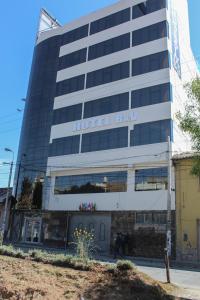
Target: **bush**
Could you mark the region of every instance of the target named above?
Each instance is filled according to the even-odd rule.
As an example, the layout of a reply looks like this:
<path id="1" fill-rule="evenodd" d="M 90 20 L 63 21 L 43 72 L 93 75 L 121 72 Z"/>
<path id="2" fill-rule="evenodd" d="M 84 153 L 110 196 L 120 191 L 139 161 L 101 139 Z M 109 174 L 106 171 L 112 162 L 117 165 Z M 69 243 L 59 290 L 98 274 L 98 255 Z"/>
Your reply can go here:
<path id="1" fill-rule="evenodd" d="M 110 274 L 114 274 L 116 270 L 116 264 L 110 264 L 106 266 L 107 272 L 112 273 Z"/>
<path id="2" fill-rule="evenodd" d="M 76 256 L 60 254 L 50 253 L 46 251 L 36 249 L 30 250 L 26 253 L 24 252 L 20 249 L 16 249 L 11 245 L 7 246 L 3 245 L 4 246 L 0 246 L 0 255 L 4 255 L 23 259 L 27 258 L 33 261 L 40 262 L 46 264 L 51 264 L 56 266 L 73 268 L 79 270 L 90 270 L 92 267 L 92 263 L 88 262 L 89 261 L 86 262 L 80 258 Z"/>
<path id="3" fill-rule="evenodd" d="M 135 266 L 131 261 L 127 260 L 118 260 L 116 266 L 117 264 L 117 269 L 121 271 L 124 271 L 131 270 L 135 269 Z"/>
<path id="4" fill-rule="evenodd" d="M 75 229 L 74 234 L 73 233 L 76 249 L 77 257 L 79 258 L 87 264 L 88 261 L 91 255 L 92 251 L 94 251 L 95 247 L 94 246 L 94 236 L 91 232 L 86 230 L 87 229 Z"/>

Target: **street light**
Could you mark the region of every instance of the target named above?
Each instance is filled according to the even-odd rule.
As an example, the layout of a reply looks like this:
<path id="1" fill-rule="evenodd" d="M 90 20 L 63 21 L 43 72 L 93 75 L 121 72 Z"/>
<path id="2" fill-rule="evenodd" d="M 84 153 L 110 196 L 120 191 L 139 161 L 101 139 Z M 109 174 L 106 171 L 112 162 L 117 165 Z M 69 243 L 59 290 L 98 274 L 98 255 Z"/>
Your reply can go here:
<path id="1" fill-rule="evenodd" d="M 7 215 L 8 207 L 10 187 L 12 175 L 13 165 L 14 158 L 14 154 L 13 150 L 9 148 L 8 148 L 3 149 L 7 152 L 11 152 L 12 154 L 12 160 L 10 164 L 10 169 L 8 182 L 8 186 L 7 190 L 5 206 L 4 211 L 2 224 L 1 231 L 1 235 L 2 241 L 3 243 L 5 233 L 5 229 L 6 225 Z"/>

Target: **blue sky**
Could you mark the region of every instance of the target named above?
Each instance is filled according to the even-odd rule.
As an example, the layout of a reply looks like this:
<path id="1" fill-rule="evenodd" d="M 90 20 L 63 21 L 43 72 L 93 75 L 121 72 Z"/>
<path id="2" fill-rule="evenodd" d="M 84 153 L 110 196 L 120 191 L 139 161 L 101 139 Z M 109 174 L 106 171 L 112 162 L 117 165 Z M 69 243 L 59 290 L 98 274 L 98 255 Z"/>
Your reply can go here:
<path id="1" fill-rule="evenodd" d="M 31 65 L 33 50 L 40 8 L 44 7 L 63 24 L 97 9 L 116 2 L 116 0 L 76 0 L 72 1 L 66 0 L 26 0 L 14 1 L 9 0 L 1 2 L 1 16 L 0 20 L 1 36 L 0 59 L 0 80 L 1 84 L 0 93 L 0 101 L 1 105 L 0 112 L 0 187 L 6 186 L 8 178 L 8 167 L 3 167 L 1 164 L 2 161 L 9 161 L 11 158 L 11 154 L 4 151 L 4 147 L 11 147 L 14 151 L 16 160 L 22 117 L 24 112 L 18 112 L 17 109 L 23 109 L 25 103 L 20 100 L 26 96 L 28 82 Z M 189 0 L 189 8 L 191 28 L 191 41 L 193 50 L 195 57 L 200 56 L 200 37 L 199 33 L 200 23 L 199 13 L 200 9 L 200 0 Z"/>

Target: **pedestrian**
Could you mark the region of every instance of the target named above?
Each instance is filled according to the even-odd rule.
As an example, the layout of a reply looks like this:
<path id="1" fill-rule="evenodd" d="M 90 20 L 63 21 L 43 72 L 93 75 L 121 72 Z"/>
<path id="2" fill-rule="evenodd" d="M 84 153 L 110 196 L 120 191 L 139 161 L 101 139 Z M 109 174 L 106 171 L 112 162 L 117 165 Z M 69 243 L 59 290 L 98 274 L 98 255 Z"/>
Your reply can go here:
<path id="1" fill-rule="evenodd" d="M 114 242 L 114 259 L 118 258 L 117 257 L 117 256 L 121 256 L 120 253 L 120 249 L 122 245 L 122 238 L 120 233 L 117 233 L 117 235 Z"/>

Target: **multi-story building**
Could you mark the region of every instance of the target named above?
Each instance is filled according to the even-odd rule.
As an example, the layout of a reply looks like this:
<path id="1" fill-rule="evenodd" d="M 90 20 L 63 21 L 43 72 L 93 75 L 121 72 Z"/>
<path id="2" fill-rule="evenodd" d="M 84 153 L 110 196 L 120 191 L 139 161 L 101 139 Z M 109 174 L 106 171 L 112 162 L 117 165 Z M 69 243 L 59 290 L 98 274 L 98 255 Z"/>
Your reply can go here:
<path id="1" fill-rule="evenodd" d="M 168 175 L 168 137 L 170 137 L 172 151 L 187 150 L 190 146 L 187 139 L 179 129 L 175 116 L 176 112 L 183 109 L 183 103 L 188 99 L 182 85 L 196 74 L 196 67 L 190 44 L 187 0 L 146 0 L 121 0 L 112 5 L 83 17 L 62 27 L 43 10 L 41 16 L 28 92 L 21 137 L 18 160 L 22 166 L 19 177 L 29 176 L 32 180 L 39 175 L 45 176 L 43 204 L 43 210 L 48 213 L 41 219 L 25 219 L 24 241 L 34 241 L 31 232 L 36 232 L 39 237 L 41 227 L 43 233 L 40 241 L 65 241 L 67 236 L 69 241 L 75 227 L 86 227 L 94 230 L 97 241 L 102 249 L 108 249 L 114 234 L 118 231 L 130 234 L 130 249 L 137 248 L 142 255 L 146 255 L 142 250 L 147 244 L 154 256 L 157 248 L 160 252 L 165 242 Z M 172 195 L 172 203 L 173 217 L 175 208 L 174 195 Z M 156 239 L 162 242 L 159 249 Z"/>

